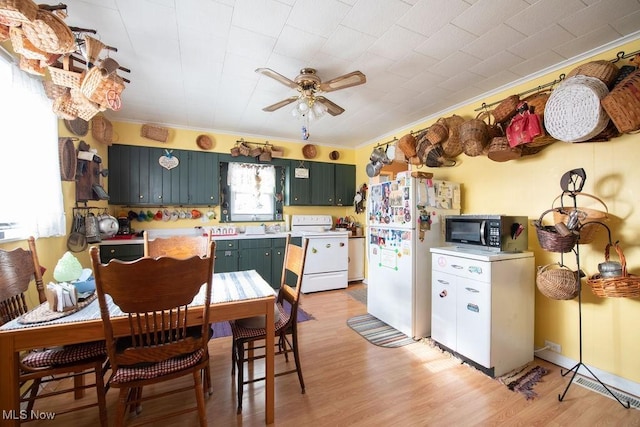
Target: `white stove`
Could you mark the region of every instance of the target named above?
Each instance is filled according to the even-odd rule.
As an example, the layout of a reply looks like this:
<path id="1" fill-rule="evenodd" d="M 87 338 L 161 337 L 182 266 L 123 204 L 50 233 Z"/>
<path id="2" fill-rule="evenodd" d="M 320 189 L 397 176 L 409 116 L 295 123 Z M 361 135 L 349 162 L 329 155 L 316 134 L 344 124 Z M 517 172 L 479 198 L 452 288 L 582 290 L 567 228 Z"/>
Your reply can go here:
<path id="1" fill-rule="evenodd" d="M 291 230 L 293 235 L 300 235 L 304 239 L 309 241 L 303 276 L 301 292 L 305 293 L 346 288 L 348 284 L 348 241 L 349 231 L 337 230 L 332 230 L 333 222 L 331 215 L 292 215 Z"/>

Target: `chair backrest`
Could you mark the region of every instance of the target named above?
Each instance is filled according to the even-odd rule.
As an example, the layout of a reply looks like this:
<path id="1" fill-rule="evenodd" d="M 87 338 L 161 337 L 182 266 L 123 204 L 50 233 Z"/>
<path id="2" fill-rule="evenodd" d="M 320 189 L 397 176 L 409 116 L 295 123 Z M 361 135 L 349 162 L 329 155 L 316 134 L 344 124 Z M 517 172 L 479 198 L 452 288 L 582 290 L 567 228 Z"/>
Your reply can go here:
<path id="1" fill-rule="evenodd" d="M 28 238 L 28 249 L 17 248 L 9 251 L 0 249 L 0 325 L 18 317 L 28 311 L 25 294 L 32 280 L 36 281 L 35 282 L 40 304 L 46 301 L 41 269 L 36 251 L 35 240 L 32 236 Z"/>
<path id="2" fill-rule="evenodd" d="M 298 306 L 301 289 L 307 250 L 309 239 L 304 239 L 301 247 L 290 242 L 290 236 L 287 236 L 285 253 L 280 287 L 277 298 L 277 301 L 281 303 L 285 299 L 291 306 L 291 315 L 288 323 L 292 324 L 296 324 L 297 320 Z M 295 283 L 286 283 L 292 281 L 295 276 Z"/>
<path id="3" fill-rule="evenodd" d="M 210 236 L 173 236 L 165 238 L 158 238 L 150 240 L 146 230 L 143 234 L 144 238 L 144 256 L 151 257 L 168 256 L 176 258 L 184 258 L 196 255 L 201 257 L 205 256 L 209 256 L 210 244 L 211 240 Z"/>
<path id="4" fill-rule="evenodd" d="M 214 257 L 171 258 L 162 256 L 157 258 L 145 257 L 129 262 L 111 260 L 109 264 L 100 264 L 98 247 L 91 247 L 90 252 L 96 283 L 96 289 L 107 342 L 107 348 L 110 360 L 115 370 L 118 366 L 146 362 L 153 363 L 201 350 L 207 352 L 209 321 L 209 308 L 213 275 Z M 126 330 L 114 331 L 107 301 L 107 294 L 129 320 Z M 126 349 L 117 351 L 114 337 L 124 335 L 129 337 Z M 197 294 L 201 295 L 203 306 L 201 310 L 187 308 Z M 187 333 L 187 326 L 201 326 L 200 333 L 196 335 Z M 210 242 L 209 254 L 214 252 L 215 242 Z M 196 323 L 193 319 L 200 319 Z"/>

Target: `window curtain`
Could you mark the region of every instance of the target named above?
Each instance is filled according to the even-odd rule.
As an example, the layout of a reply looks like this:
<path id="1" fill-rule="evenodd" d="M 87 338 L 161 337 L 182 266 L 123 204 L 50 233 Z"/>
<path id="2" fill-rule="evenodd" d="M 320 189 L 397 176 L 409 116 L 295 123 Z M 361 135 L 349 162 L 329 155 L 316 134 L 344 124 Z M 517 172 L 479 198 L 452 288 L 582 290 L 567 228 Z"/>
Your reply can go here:
<path id="1" fill-rule="evenodd" d="M 66 234 L 66 223 L 62 190 L 58 150 L 58 120 L 52 110 L 51 101 L 45 95 L 41 82 L 23 71 L 0 55 L 0 91 L 2 98 L 0 105 L 0 115 L 2 123 L 0 130 L 1 163 L 0 170 L 0 197 L 1 201 L 0 223 L 14 224 L 6 228 L 20 229 L 20 238 L 25 238 L 29 236 L 40 237 L 61 236 Z"/>
<path id="2" fill-rule="evenodd" d="M 227 177 L 227 184 L 231 187 L 234 192 L 250 193 L 258 188 L 262 189 L 262 193 L 272 192 L 275 185 L 275 167 L 272 165 L 263 165 L 233 162 L 235 163 L 229 163 L 229 167 Z"/>

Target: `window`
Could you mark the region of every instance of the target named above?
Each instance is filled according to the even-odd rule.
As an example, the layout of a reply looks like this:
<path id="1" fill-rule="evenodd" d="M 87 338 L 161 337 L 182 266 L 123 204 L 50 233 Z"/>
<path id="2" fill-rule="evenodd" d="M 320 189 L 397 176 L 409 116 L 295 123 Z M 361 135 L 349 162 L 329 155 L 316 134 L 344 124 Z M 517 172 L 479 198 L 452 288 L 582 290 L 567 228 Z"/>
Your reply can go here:
<path id="1" fill-rule="evenodd" d="M 1 202 L 0 215 L 0 241 L 21 240 L 31 235 L 37 237 L 61 236 L 66 234 L 66 225 L 58 156 L 58 121 L 52 110 L 51 102 L 45 95 L 40 81 L 21 71 L 16 65 L 0 54 L 0 91 L 2 98 L 0 105 L 0 143 L 3 161 L 0 170 L 0 198 Z"/>
<path id="2" fill-rule="evenodd" d="M 229 218 L 223 214 L 223 220 L 236 221 L 271 221 L 275 220 L 276 206 L 275 188 L 276 180 L 276 168 L 272 165 L 241 163 L 228 163 L 227 176 L 227 188 L 223 188 L 223 197 L 225 190 L 229 196 L 228 204 Z"/>

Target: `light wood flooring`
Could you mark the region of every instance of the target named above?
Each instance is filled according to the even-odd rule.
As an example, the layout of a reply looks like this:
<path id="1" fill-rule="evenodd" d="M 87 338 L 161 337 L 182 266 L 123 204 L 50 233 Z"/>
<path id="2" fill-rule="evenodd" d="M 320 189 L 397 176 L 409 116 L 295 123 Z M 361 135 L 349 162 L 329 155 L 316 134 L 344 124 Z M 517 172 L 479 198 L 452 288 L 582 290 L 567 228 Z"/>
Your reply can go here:
<path id="1" fill-rule="evenodd" d="M 421 343 L 393 349 L 373 346 L 347 326 L 346 319 L 366 312 L 366 306 L 352 298 L 343 290 L 304 295 L 301 305 L 314 319 L 299 324 L 303 370 L 307 394 L 301 394 L 296 374 L 276 378 L 275 395 L 276 401 L 275 426 L 468 426 L 472 425 L 545 426 L 640 426 L 640 410 L 623 408 L 618 402 L 573 383 L 562 403 L 557 397 L 565 389 L 569 377 L 562 377 L 559 367 L 542 360 L 535 360 L 550 371 L 534 389 L 540 397 L 527 401 L 523 395 L 511 391 L 497 381 Z M 236 415 L 236 386 L 231 374 L 230 338 L 217 338 L 210 342 L 214 394 L 207 401 L 209 426 L 264 426 L 264 384 L 260 382 L 245 386 L 242 415 Z M 73 414 L 60 416 L 53 421 L 28 423 L 32 426 L 98 426 L 97 410 L 90 409 Z M 155 403 L 146 403 L 142 413 L 161 411 L 168 405 L 192 405 L 195 401 L 190 391 Z M 189 414 L 154 425 L 173 426 L 197 425 L 197 415 Z M 55 411 L 55 405 L 67 405 L 69 400 L 61 402 L 50 399 L 50 403 L 42 402 L 38 409 Z M 110 390 L 107 397 L 110 413 L 114 410 L 117 390 Z M 350 289 L 364 286 L 356 283 Z M 260 360 L 255 369 L 259 373 Z M 276 369 L 282 364 L 278 359 Z"/>

